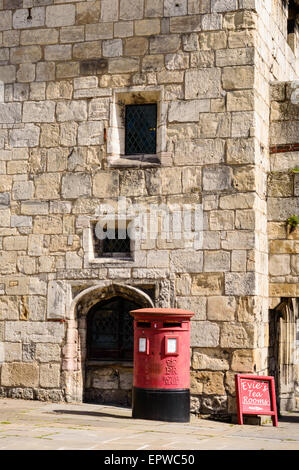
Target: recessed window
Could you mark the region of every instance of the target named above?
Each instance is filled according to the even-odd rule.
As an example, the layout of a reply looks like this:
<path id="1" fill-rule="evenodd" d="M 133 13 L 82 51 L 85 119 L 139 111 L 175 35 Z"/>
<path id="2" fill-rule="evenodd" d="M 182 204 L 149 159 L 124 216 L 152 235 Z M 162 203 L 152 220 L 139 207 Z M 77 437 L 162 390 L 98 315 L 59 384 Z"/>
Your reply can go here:
<path id="1" fill-rule="evenodd" d="M 132 258 L 131 251 L 132 243 L 131 239 L 129 235 L 128 226 L 128 222 L 123 222 L 120 227 L 116 225 L 116 221 L 112 221 L 112 224 L 102 225 L 97 224 L 99 223 L 94 223 L 93 230 L 94 256 L 96 258 Z"/>
<path id="2" fill-rule="evenodd" d="M 108 130 L 107 135 L 107 159 L 108 167 L 120 168 L 127 167 L 139 167 L 141 161 L 143 166 L 157 166 L 169 162 L 169 156 L 167 150 L 167 113 L 168 103 L 163 99 L 164 93 L 163 87 L 144 86 L 137 86 L 119 89 L 114 89 Z"/>
<path id="3" fill-rule="evenodd" d="M 140 306 L 122 297 L 115 297 L 107 301 L 96 304 L 90 311 L 88 315 L 87 328 L 87 334 L 88 342 L 87 346 L 88 354 L 88 359 L 93 360 L 97 359 L 104 360 L 133 360 L 134 341 L 133 318 L 128 312 L 140 308 Z"/>
<path id="4" fill-rule="evenodd" d="M 125 105 L 125 155 L 156 154 L 157 138 L 157 104 L 140 104 L 136 105 Z"/>
<path id="5" fill-rule="evenodd" d="M 288 5 L 287 31 L 287 40 L 289 45 L 295 54 L 298 46 L 298 38 L 299 32 L 297 20 L 298 11 L 298 7 L 297 0 L 289 0 Z"/>

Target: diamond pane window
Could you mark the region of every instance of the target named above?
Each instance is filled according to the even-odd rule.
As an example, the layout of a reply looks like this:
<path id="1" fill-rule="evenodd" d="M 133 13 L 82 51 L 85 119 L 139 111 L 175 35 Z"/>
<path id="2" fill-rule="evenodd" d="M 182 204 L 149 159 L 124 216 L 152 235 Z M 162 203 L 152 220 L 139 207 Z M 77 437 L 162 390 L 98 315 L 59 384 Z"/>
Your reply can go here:
<path id="1" fill-rule="evenodd" d="M 129 313 L 130 311 L 141 307 L 136 304 L 121 297 L 115 297 L 106 301 L 96 304 L 90 311 L 88 315 L 88 330 L 87 334 L 88 340 L 88 359 L 114 360 L 133 360 L 133 354 L 134 335 L 133 326 L 133 318 Z"/>
<path id="2" fill-rule="evenodd" d="M 117 227 L 110 230 L 106 229 L 107 237 L 103 239 L 97 238 L 96 232 L 95 227 L 93 231 L 94 239 L 94 249 L 95 257 L 107 257 L 124 258 L 131 257 L 131 240 L 126 229 Z"/>
<path id="3" fill-rule="evenodd" d="M 157 115 L 157 104 L 144 104 L 142 105 L 126 105 L 125 148 L 126 155 L 151 154 L 156 154 Z"/>

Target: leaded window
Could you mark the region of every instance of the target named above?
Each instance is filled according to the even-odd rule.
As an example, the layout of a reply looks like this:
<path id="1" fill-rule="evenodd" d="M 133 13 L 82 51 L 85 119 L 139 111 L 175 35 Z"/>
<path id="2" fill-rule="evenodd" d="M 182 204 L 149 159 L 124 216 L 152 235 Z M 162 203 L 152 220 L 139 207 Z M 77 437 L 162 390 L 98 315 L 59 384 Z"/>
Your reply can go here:
<path id="1" fill-rule="evenodd" d="M 143 104 L 141 105 L 126 105 L 125 114 L 125 155 L 151 154 L 156 154 L 157 118 L 157 104 Z"/>
<path id="2" fill-rule="evenodd" d="M 98 238 L 97 225 L 95 222 L 93 229 L 93 233 L 94 253 L 95 258 L 104 257 L 111 258 L 131 258 L 131 239 L 127 230 L 127 226 L 123 227 L 113 226 L 112 228 L 104 227 L 103 230 L 105 233 L 105 238 Z"/>
<path id="3" fill-rule="evenodd" d="M 133 324 L 133 317 L 128 313 L 132 310 L 140 308 L 140 306 L 122 297 L 115 297 L 106 301 L 96 304 L 90 311 L 88 315 L 87 334 L 88 341 L 87 346 L 89 360 L 94 360 L 98 359 L 105 360 L 133 360 L 134 335 Z"/>

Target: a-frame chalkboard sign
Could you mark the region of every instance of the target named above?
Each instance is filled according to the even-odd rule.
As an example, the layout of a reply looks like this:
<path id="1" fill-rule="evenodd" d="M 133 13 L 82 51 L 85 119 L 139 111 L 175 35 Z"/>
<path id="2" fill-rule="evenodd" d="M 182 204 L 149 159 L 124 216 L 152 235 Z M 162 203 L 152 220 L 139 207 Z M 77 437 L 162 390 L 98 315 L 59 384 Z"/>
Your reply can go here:
<path id="1" fill-rule="evenodd" d="M 238 424 L 243 424 L 243 415 L 267 415 L 271 416 L 273 426 L 278 426 L 277 409 L 276 402 L 274 376 L 256 376 L 248 374 L 236 374 L 235 376 L 238 419 Z"/>

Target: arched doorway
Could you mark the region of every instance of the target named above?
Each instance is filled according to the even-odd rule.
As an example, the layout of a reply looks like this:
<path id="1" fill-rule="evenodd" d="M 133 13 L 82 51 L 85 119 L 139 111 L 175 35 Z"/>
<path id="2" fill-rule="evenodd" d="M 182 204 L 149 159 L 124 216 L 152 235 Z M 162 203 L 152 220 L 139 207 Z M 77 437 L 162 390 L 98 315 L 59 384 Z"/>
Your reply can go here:
<path id="1" fill-rule="evenodd" d="M 132 308 L 154 307 L 154 303 L 150 295 L 151 289 L 148 285 L 143 288 L 122 284 L 114 283 L 110 281 L 102 281 L 97 284 L 82 290 L 76 295 L 71 304 L 67 315 L 65 343 L 63 350 L 62 363 L 62 379 L 64 383 L 65 398 L 67 402 L 81 402 L 86 400 L 104 403 L 116 403 L 124 405 L 130 404 L 132 378 L 133 372 L 133 362 L 127 358 L 120 360 L 113 358 L 92 358 L 88 338 L 88 322 L 90 311 L 97 319 L 105 309 L 124 311 Z M 114 309 L 110 308 L 114 306 L 108 302 L 115 302 Z M 94 373 L 88 373 L 92 369 Z M 121 316 L 120 321 L 125 318 Z M 116 377 L 118 386 L 116 388 Z M 121 301 L 123 306 L 119 306 Z M 102 322 L 97 322 L 99 326 Z"/>
<path id="2" fill-rule="evenodd" d="M 84 402 L 111 403 L 125 405 L 131 405 L 131 397 L 133 370 L 133 350 L 134 342 L 133 319 L 129 311 L 143 307 L 140 304 L 119 295 L 108 299 L 104 300 L 94 305 L 89 311 L 87 315 L 87 329 L 85 377 Z"/>
<path id="3" fill-rule="evenodd" d="M 296 387 L 298 379 L 296 375 L 297 354 L 296 345 L 296 333 L 298 317 L 298 299 L 282 298 L 278 306 L 274 309 L 270 311 L 269 334 L 269 375 L 274 376 L 275 380 L 278 414 L 281 411 L 293 411 L 296 407 Z"/>

